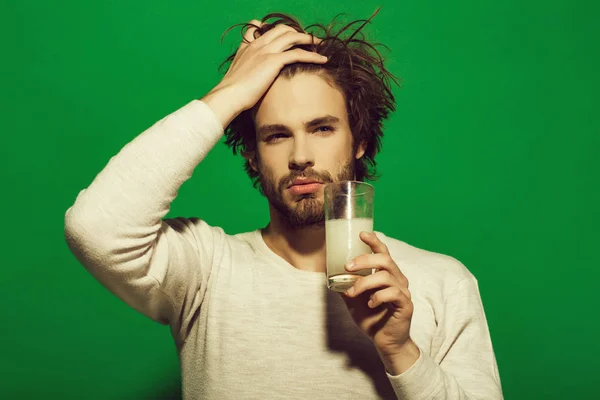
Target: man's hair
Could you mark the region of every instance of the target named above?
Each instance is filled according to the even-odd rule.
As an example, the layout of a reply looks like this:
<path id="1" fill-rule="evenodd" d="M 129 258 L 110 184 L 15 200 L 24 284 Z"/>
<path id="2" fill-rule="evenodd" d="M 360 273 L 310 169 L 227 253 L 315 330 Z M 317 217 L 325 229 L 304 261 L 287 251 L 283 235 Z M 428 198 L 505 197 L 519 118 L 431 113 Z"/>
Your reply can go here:
<path id="1" fill-rule="evenodd" d="M 320 43 L 308 45 L 298 45 L 293 47 L 316 52 L 329 58 L 325 64 L 297 63 L 286 65 L 278 75 L 290 78 L 298 73 L 307 72 L 318 73 L 342 91 L 345 99 L 350 129 L 353 137 L 353 149 L 356 150 L 361 142 L 366 142 L 365 154 L 355 163 L 356 179 L 360 181 L 377 179 L 375 155 L 380 151 L 383 134 L 383 122 L 395 108 L 395 101 L 391 88 L 392 81 L 399 86 L 398 79 L 385 68 L 383 58 L 375 46 L 383 46 L 377 43 L 368 43 L 361 30 L 378 13 L 379 9 L 369 19 L 350 22 L 338 29 L 336 17 L 327 25 L 315 24 L 302 28 L 299 22 L 289 15 L 278 13 L 271 13 L 262 18 L 263 25 L 259 27 L 248 23 L 234 25 L 224 33 L 237 26 L 241 26 L 242 38 L 247 28 L 256 27 L 255 39 L 279 24 L 286 24 L 299 32 L 308 33 L 321 39 Z M 225 129 L 226 143 L 233 150 L 233 154 L 252 155 L 257 156 L 255 127 L 253 117 L 253 108 L 239 114 Z M 259 174 L 251 168 L 247 159 L 244 168 L 256 187 L 262 192 L 259 180 Z M 225 66 L 233 61 L 235 52 L 220 65 Z"/>

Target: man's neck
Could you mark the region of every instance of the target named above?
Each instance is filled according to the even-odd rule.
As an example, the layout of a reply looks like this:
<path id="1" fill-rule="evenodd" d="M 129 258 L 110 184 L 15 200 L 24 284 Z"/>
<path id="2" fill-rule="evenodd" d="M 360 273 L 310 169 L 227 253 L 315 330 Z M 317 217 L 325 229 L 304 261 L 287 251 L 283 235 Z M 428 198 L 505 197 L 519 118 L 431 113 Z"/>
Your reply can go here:
<path id="1" fill-rule="evenodd" d="M 267 227 L 262 230 L 262 236 L 266 244 L 270 249 L 297 269 L 314 272 L 325 272 L 326 268 L 325 237 L 325 224 L 316 225 L 300 228 L 293 228 L 283 222 L 279 215 L 271 212 L 271 220 Z"/>

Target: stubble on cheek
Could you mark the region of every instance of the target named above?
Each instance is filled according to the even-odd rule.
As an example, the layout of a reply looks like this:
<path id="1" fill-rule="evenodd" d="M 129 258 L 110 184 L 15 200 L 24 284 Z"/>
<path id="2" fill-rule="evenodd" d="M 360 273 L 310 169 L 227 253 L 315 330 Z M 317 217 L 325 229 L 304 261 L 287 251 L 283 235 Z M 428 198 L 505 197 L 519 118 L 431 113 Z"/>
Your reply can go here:
<path id="1" fill-rule="evenodd" d="M 259 162 L 257 164 L 259 167 L 259 181 L 264 195 L 272 206 L 278 211 L 290 226 L 295 227 L 301 227 L 311 225 L 320 225 L 324 223 L 325 216 L 324 207 L 324 196 L 323 189 L 316 193 L 312 193 L 299 196 L 293 196 L 287 190 L 291 182 L 299 176 L 315 179 L 325 183 L 346 180 L 350 180 L 354 179 L 355 167 L 355 161 L 353 157 L 350 157 L 338 173 L 334 177 L 327 171 L 303 170 L 293 171 L 276 182 L 272 173 L 268 169 L 262 168 Z"/>

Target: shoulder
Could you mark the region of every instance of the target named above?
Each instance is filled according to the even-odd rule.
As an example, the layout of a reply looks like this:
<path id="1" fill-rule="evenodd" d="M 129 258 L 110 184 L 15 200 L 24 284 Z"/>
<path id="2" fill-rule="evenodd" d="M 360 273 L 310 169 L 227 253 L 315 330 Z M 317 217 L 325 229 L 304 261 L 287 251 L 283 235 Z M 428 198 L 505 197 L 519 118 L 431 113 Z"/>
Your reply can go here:
<path id="1" fill-rule="evenodd" d="M 241 234 L 228 234 L 221 226 L 212 225 L 205 220 L 197 217 L 176 217 L 163 220 L 163 230 L 167 229 L 178 233 L 180 237 L 199 247 L 208 248 L 215 248 L 221 251 L 225 250 L 229 247 L 234 248 L 241 246 L 247 246 L 252 232 L 248 232 Z"/>
<path id="2" fill-rule="evenodd" d="M 375 232 L 381 241 L 387 246 L 391 256 L 401 270 L 411 282 L 427 281 L 428 284 L 437 283 L 446 285 L 451 284 L 455 284 L 465 279 L 476 280 L 473 275 L 462 262 L 451 256 L 419 248 L 397 239 L 388 236 L 380 232 Z"/>

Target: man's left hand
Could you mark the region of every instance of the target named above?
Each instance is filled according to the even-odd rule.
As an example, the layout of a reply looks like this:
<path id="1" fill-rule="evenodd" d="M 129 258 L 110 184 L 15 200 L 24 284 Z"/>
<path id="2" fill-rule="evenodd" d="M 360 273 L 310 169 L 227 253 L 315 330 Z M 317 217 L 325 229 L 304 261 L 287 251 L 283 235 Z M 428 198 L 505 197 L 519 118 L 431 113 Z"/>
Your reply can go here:
<path id="1" fill-rule="evenodd" d="M 398 374 L 407 369 L 417 360 L 420 352 L 410 338 L 409 333 L 413 311 L 413 305 L 408 287 L 408 280 L 391 257 L 387 246 L 372 232 L 361 232 L 360 237 L 371 249 L 374 254 L 367 254 L 357 257 L 346 266 L 347 271 L 354 272 L 367 269 L 377 269 L 375 273 L 360 278 L 342 296 L 356 324 L 373 342 L 388 371 L 393 374 Z"/>

